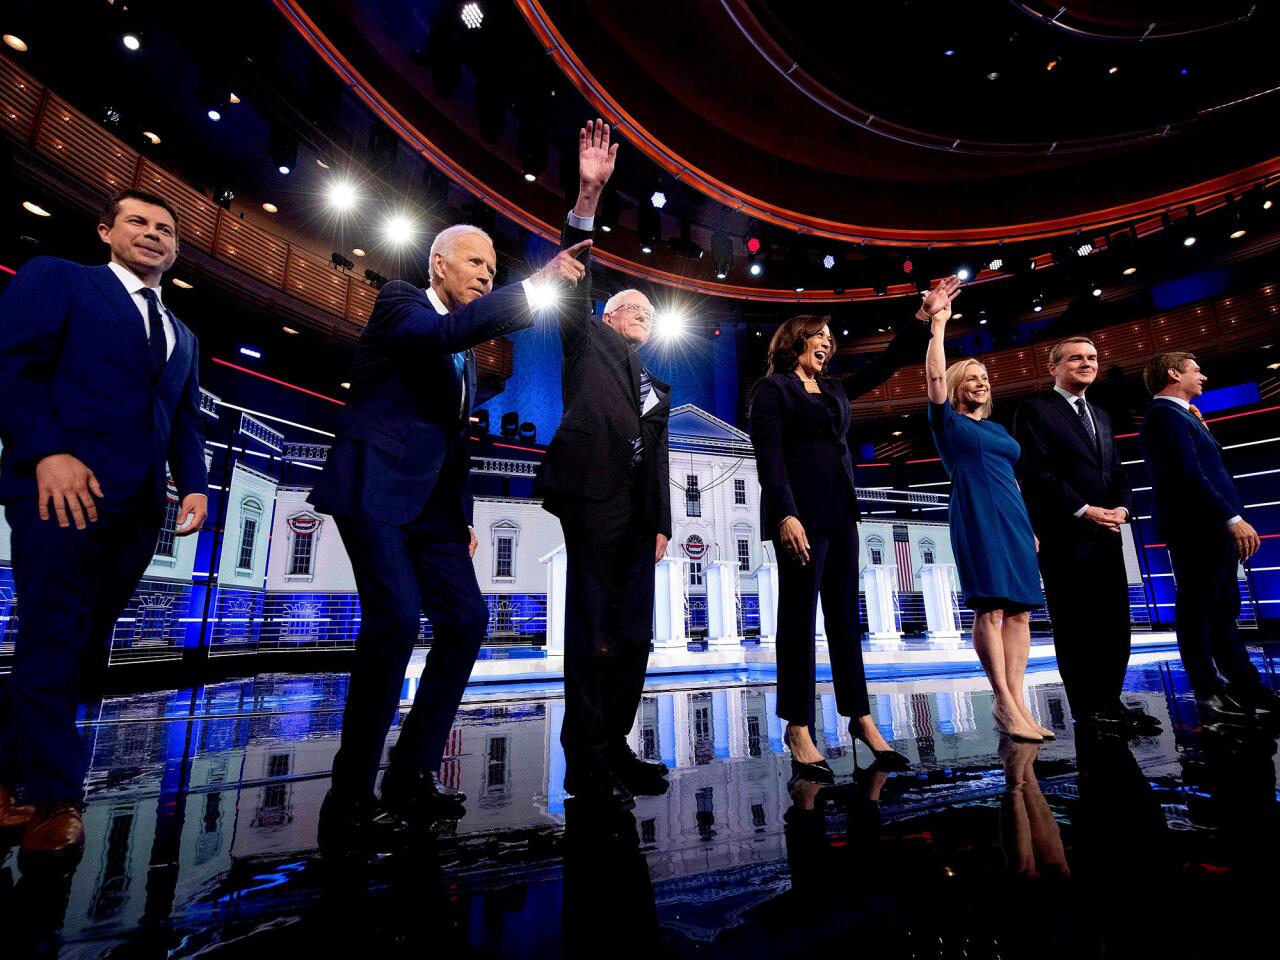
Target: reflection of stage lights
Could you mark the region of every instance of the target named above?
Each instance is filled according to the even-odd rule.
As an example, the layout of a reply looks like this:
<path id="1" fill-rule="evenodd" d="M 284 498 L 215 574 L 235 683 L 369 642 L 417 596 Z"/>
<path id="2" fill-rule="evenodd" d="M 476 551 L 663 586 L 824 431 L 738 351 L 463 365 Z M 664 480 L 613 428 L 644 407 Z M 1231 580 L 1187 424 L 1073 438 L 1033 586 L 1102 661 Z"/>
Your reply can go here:
<path id="1" fill-rule="evenodd" d="M 685 317 L 676 310 L 660 310 L 655 315 L 653 321 L 653 329 L 656 337 L 661 341 L 668 342 L 676 340 L 683 336 L 687 326 Z"/>

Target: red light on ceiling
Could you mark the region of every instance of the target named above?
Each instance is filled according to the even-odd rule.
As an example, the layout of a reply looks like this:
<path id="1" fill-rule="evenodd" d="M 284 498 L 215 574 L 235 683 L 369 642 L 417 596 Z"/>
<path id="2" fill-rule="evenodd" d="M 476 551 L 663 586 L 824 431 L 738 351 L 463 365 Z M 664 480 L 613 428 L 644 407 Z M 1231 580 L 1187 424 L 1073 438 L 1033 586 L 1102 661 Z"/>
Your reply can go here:
<path id="1" fill-rule="evenodd" d="M 911 274 L 914 268 L 913 261 L 909 258 L 903 259 L 902 268 L 902 272 L 905 274 Z"/>
<path id="2" fill-rule="evenodd" d="M 759 252 L 761 248 L 761 242 L 759 238 L 752 236 L 746 241 L 746 248 L 750 254 L 755 254 Z"/>

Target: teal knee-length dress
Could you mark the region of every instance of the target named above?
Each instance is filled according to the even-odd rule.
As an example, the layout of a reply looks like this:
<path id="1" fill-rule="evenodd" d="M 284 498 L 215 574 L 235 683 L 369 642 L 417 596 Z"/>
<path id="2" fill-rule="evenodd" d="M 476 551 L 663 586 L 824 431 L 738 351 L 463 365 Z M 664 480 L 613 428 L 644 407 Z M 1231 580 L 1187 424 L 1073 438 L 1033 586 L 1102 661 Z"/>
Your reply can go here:
<path id="1" fill-rule="evenodd" d="M 1005 609 L 1024 610 L 1043 605 L 1033 530 L 1014 474 L 1021 447 L 1002 426 L 989 420 L 978 421 L 955 412 L 948 403 L 929 405 L 929 421 L 941 460 L 951 480 L 949 515 L 950 535 L 965 604 L 975 610 Z"/>

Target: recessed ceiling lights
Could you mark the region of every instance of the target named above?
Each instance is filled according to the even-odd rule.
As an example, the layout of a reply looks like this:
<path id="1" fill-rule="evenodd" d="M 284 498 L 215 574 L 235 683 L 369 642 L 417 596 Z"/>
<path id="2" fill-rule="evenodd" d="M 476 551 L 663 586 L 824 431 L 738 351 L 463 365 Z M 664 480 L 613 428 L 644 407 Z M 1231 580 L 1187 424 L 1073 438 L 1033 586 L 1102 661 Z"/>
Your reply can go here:
<path id="1" fill-rule="evenodd" d="M 998 80 L 1000 75 L 997 71 L 992 71 L 987 74 L 986 77 L 988 80 L 993 81 Z"/>
<path id="2" fill-rule="evenodd" d="M 27 52 L 29 48 L 26 42 L 16 35 L 10 34 L 3 34 L 3 40 L 6 45 L 18 52 Z"/>
<path id="3" fill-rule="evenodd" d="M 338 212 L 345 212 L 350 210 L 355 206 L 357 198 L 355 188 L 347 182 L 335 182 L 330 187 L 328 193 L 328 199 L 331 207 Z"/>
<path id="4" fill-rule="evenodd" d="M 343 382 L 338 385 L 343 389 L 350 390 L 351 386 L 350 382 Z"/>
<path id="5" fill-rule="evenodd" d="M 950 48 L 943 51 L 944 56 L 953 57 L 956 53 L 955 49 Z"/>
<path id="6" fill-rule="evenodd" d="M 287 326 L 282 326 L 282 330 L 285 334 L 292 335 L 297 335 L 300 333 L 297 329 Z"/>
<path id="7" fill-rule="evenodd" d="M 267 213 L 274 214 L 278 212 L 278 208 L 275 204 L 268 202 L 263 202 L 262 207 Z"/>
<path id="8" fill-rule="evenodd" d="M 210 108 L 207 112 L 208 118 L 212 121 L 217 122 L 221 120 L 221 112 L 214 108 Z"/>
<path id="9" fill-rule="evenodd" d="M 822 260 L 822 265 L 825 269 L 830 270 L 834 268 L 836 261 L 833 254 L 827 253 Z"/>
<path id="10" fill-rule="evenodd" d="M 1119 72 L 1119 67 L 1114 65 L 1109 68 L 1108 72 L 1110 75 L 1114 75 Z"/>
<path id="11" fill-rule="evenodd" d="M 1272 199 L 1265 199 L 1262 205 L 1262 210 L 1268 210 L 1272 209 L 1273 203 Z"/>
<path id="12" fill-rule="evenodd" d="M 715 275 L 718 280 L 723 280 L 727 278 L 727 273 L 723 272 L 717 272 Z"/>
<path id="13" fill-rule="evenodd" d="M 143 131 L 142 136 L 145 139 L 153 145 L 157 145 L 162 142 L 160 136 L 153 132 L 149 131 Z"/>
<path id="14" fill-rule="evenodd" d="M 471 2 L 464 5 L 460 12 L 460 16 L 467 29 L 478 29 L 482 27 L 484 15 L 479 3 Z"/>
<path id="15" fill-rule="evenodd" d="M 796 293 L 801 293 L 805 291 L 805 286 L 796 286 L 794 289 Z"/>
<path id="16" fill-rule="evenodd" d="M 523 176 L 527 182 L 535 182 L 537 178 L 536 174 L 530 172 L 526 172 Z"/>
<path id="17" fill-rule="evenodd" d="M 25 201 L 21 204 L 26 211 L 34 215 L 42 217 L 50 217 L 51 213 L 40 206 L 30 201 Z"/>
<path id="18" fill-rule="evenodd" d="M 239 104 L 241 101 L 239 97 L 233 92 L 231 92 L 228 97 L 229 102 L 232 104 Z"/>
<path id="19" fill-rule="evenodd" d="M 1238 228 L 1230 234 L 1230 239 L 1239 239 L 1245 236 L 1247 232 L 1245 228 Z"/>
<path id="20" fill-rule="evenodd" d="M 1125 276 L 1131 276 L 1137 272 L 1136 266 L 1130 266 L 1125 268 L 1121 273 Z"/>
<path id="21" fill-rule="evenodd" d="M 1184 238 L 1182 242 L 1184 247 L 1190 247 L 1195 245 L 1198 239 L 1193 235 L 1189 235 Z"/>
<path id="22" fill-rule="evenodd" d="M 1091 292 L 1094 297 L 1101 297 L 1103 291 L 1101 287 L 1094 287 Z"/>
<path id="23" fill-rule="evenodd" d="M 171 281 L 173 285 L 183 289 L 192 289 L 194 285 L 184 280 L 175 278 Z"/>
<path id="24" fill-rule="evenodd" d="M 652 206 L 656 209 L 662 209 L 667 204 L 667 196 L 661 191 L 654 191 L 650 198 Z"/>
<path id="25" fill-rule="evenodd" d="M 122 42 L 126 49 L 132 52 L 138 51 L 141 47 L 141 38 L 136 34 L 128 33 L 123 35 Z"/>
<path id="26" fill-rule="evenodd" d="M 963 312 L 956 312 L 952 314 L 951 320 L 958 320 L 963 319 L 964 315 Z"/>
<path id="27" fill-rule="evenodd" d="M 315 160 L 316 165 L 323 169 L 330 169 L 329 165 L 321 159 L 317 157 Z"/>
<path id="28" fill-rule="evenodd" d="M 356 247 L 358 248 L 353 248 L 352 253 L 355 257 L 364 257 L 366 253 L 364 249 Z"/>
<path id="29" fill-rule="evenodd" d="M 601 230 L 606 233 L 612 231 L 612 227 L 606 224 L 601 224 Z"/>
<path id="30" fill-rule="evenodd" d="M 641 246 L 641 252 L 645 254 L 650 254 L 654 251 L 652 247 L 647 243 Z"/>
<path id="31" fill-rule="evenodd" d="M 895 437 L 899 437 L 903 435 L 903 430 L 891 431 L 891 436 Z"/>

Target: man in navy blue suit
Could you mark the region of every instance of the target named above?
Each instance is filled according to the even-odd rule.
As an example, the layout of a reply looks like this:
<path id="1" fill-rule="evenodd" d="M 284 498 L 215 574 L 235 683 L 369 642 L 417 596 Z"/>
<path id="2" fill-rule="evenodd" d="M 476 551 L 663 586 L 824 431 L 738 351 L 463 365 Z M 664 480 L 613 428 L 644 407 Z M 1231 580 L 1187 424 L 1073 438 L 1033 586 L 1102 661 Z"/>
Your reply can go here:
<path id="1" fill-rule="evenodd" d="M 164 515 L 168 466 L 181 498 L 177 535 L 198 532 L 208 509 L 196 337 L 162 303 L 161 278 L 177 259 L 178 216 L 164 199 L 134 190 L 112 196 L 100 213 L 97 231 L 112 257 L 107 265 L 89 267 L 45 256 L 30 261 L 12 278 L 0 302 L 0 495 L 12 533 L 12 564 L 20 611 L 13 670 L 0 713 L 0 827 L 23 828 L 23 853 L 73 856 L 83 848 L 82 798 L 85 763 L 75 719 L 80 690 L 80 660 L 90 644 L 105 643 L 152 557 Z M 19 805 L 14 790 L 21 783 L 29 802 Z"/>
<path id="2" fill-rule="evenodd" d="M 1220 446 L 1191 404 L 1202 394 L 1206 379 L 1192 353 L 1167 351 L 1151 359 L 1144 372 L 1145 383 L 1154 396 L 1141 430 L 1141 441 L 1153 486 L 1157 531 L 1168 547 L 1177 588 L 1176 623 L 1179 652 L 1200 709 L 1202 724 L 1248 721 L 1254 710 L 1280 711 L 1280 697 L 1265 687 L 1244 646 L 1236 624 L 1241 605 L 1237 577 L 1238 565 L 1247 562 L 1260 547 L 1259 535 L 1242 515 L 1244 507 L 1224 463 Z"/>
<path id="3" fill-rule="evenodd" d="M 488 616 L 471 560 L 475 547 L 469 479 L 469 419 L 476 392 L 474 345 L 531 326 L 542 290 L 575 286 L 587 273 L 582 261 L 590 239 L 565 249 L 529 279 L 491 292 L 497 260 L 491 238 L 474 226 L 454 226 L 438 234 L 430 250 L 430 287 L 424 291 L 399 280 L 383 286 L 356 350 L 350 400 L 342 412 L 326 467 L 309 500 L 316 508 L 333 515 L 352 565 L 360 598 L 362 620 L 344 714 L 342 736 L 320 822 L 321 846 L 336 851 L 394 849 L 408 825 L 461 814 L 461 796 L 442 787 L 435 778 L 447 737 L 487 627 Z M 432 623 L 433 640 L 413 707 L 405 720 L 382 783 L 380 804 L 373 794 L 386 736 L 399 705 L 401 689 L 423 611 Z M 579 144 L 583 190 L 600 177 L 599 164 L 613 158 L 598 136 L 584 131 Z M 585 298 L 586 284 L 569 300 Z"/>

